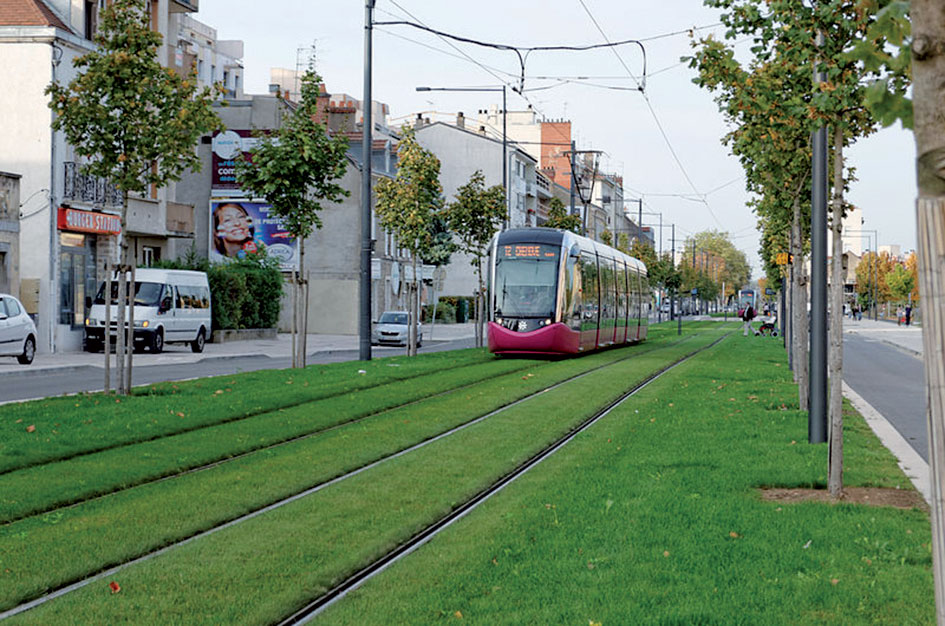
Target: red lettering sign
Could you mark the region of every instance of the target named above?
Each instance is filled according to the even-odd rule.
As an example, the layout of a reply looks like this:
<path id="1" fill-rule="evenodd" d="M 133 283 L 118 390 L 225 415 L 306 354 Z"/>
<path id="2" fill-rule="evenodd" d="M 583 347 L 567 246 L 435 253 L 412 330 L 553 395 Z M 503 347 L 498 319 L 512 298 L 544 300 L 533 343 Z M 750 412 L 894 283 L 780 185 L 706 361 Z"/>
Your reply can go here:
<path id="1" fill-rule="evenodd" d="M 119 216 L 103 213 L 60 207 L 58 214 L 58 228 L 62 230 L 103 234 L 121 234 L 121 222 Z"/>

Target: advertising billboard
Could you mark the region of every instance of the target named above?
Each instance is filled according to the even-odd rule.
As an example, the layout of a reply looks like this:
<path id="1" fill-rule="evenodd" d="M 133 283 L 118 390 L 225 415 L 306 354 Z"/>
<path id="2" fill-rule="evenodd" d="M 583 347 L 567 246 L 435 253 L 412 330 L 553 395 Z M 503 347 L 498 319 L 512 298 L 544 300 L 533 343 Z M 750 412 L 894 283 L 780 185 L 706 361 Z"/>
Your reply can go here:
<path id="1" fill-rule="evenodd" d="M 265 247 L 267 255 L 278 259 L 281 269 L 290 270 L 297 266 L 297 243 L 284 228 L 282 222 L 270 213 L 270 205 L 262 201 L 248 200 L 244 198 L 215 198 L 210 201 L 210 229 L 209 258 L 212 263 L 235 258 L 242 258 L 259 250 L 261 245 Z"/>
<path id="2" fill-rule="evenodd" d="M 214 192 L 223 191 L 214 195 L 233 197 L 244 194 L 236 181 L 235 172 L 235 160 L 240 153 L 247 159 L 258 140 L 252 136 L 252 130 L 235 130 L 229 129 L 224 131 L 215 131 L 212 137 L 211 178 L 211 187 Z"/>

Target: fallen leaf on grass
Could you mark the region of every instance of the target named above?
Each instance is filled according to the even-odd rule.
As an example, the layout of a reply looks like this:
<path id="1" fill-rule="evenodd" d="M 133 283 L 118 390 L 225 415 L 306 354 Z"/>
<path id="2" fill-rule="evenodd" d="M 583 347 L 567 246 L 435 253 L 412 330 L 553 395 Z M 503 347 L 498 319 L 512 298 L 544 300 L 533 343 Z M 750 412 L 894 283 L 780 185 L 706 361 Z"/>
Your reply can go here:
<path id="1" fill-rule="evenodd" d="M 664 557 L 668 557 L 670 556 L 670 552 L 667 550 L 668 551 L 664 551 L 663 554 Z"/>
<path id="2" fill-rule="evenodd" d="M 14 423 L 20 424 L 18 423 L 22 423 L 23 419 L 21 418 L 15 421 L 17 422 Z"/>
<path id="3" fill-rule="evenodd" d="M 589 626 L 602 626 L 602 623 L 600 622 L 596 622 L 593 620 L 589 620 Z"/>
<path id="4" fill-rule="evenodd" d="M 35 431 L 36 429 L 35 425 L 30 425 L 26 427 L 26 431 L 29 433 L 31 433 Z"/>
<path id="5" fill-rule="evenodd" d="M 214 392 L 214 395 L 221 395 L 224 393 L 223 390 L 219 389 Z"/>
<path id="6" fill-rule="evenodd" d="M 120 585 L 117 582 L 113 581 L 109 583 L 109 587 L 111 590 L 111 594 L 119 593 L 121 589 Z"/>
<path id="7" fill-rule="evenodd" d="M 729 536 L 732 538 L 739 538 L 740 536 L 737 532 L 733 531 L 730 531 Z"/>
<path id="8" fill-rule="evenodd" d="M 181 418 L 184 418 L 185 416 L 186 415 L 182 412 L 177 412 L 176 415 Z"/>
<path id="9" fill-rule="evenodd" d="M 831 579 L 831 585 L 836 585 L 839 583 L 839 579 L 835 578 Z"/>
<path id="10" fill-rule="evenodd" d="M 454 614 L 454 616 L 458 619 L 463 619 L 463 613 L 462 615 L 461 611 L 457 610 Z"/>

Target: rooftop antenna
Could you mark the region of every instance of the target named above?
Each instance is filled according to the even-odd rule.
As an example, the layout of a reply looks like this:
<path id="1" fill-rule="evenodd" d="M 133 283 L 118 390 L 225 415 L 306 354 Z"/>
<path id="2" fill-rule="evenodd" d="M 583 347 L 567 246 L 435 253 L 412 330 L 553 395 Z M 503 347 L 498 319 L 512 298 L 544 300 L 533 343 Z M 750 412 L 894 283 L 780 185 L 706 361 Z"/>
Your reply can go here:
<path id="1" fill-rule="evenodd" d="M 303 69 L 316 72 L 317 46 L 317 40 L 314 40 L 309 47 L 301 46 L 297 47 L 297 55 L 294 82 L 294 93 L 299 95 L 300 89 L 300 79 Z"/>

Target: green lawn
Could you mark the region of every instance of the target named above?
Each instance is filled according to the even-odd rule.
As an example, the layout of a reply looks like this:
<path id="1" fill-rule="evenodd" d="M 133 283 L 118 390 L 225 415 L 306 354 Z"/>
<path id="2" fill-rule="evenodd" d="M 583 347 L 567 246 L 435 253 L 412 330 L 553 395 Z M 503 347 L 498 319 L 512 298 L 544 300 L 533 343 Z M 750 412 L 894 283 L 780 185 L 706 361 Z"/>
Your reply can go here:
<path id="1" fill-rule="evenodd" d="M 934 619 L 928 514 L 923 511 L 809 503 L 790 504 L 761 501 L 759 486 L 823 486 L 826 481 L 826 446 L 806 445 L 807 415 L 799 409 L 780 342 L 736 334 L 662 377 L 463 520 L 320 616 L 329 623 L 388 624 L 463 620 L 475 623 L 931 623 Z M 72 507 L 0 525 L 0 607 L 6 607 L 192 534 L 410 446 L 581 371 L 601 369 L 509 408 L 481 422 L 271 512 L 197 540 L 13 618 L 13 623 L 269 623 L 283 617 L 490 483 L 650 373 L 738 328 L 736 324 L 687 322 L 681 338 L 673 327 L 653 327 L 647 344 L 556 362 L 496 360 L 468 350 L 466 367 L 449 370 L 446 359 L 399 360 L 414 369 L 378 393 L 369 386 L 330 394 L 241 420 L 236 408 L 226 424 L 190 431 L 190 454 L 224 455 L 246 444 L 236 436 L 198 438 L 219 428 L 254 427 L 252 438 L 280 428 L 287 413 L 300 429 L 370 412 L 370 417 L 274 448 L 260 450 L 212 469 L 128 489 Z M 849 408 L 845 428 L 845 484 L 912 488 L 860 417 Z M 104 434 L 96 440 L 111 453 L 144 452 L 173 467 L 173 450 L 147 447 L 185 435 L 115 446 Z M 429 387 L 413 404 L 380 412 L 368 410 L 417 389 Z M 369 375 L 385 371 L 374 362 L 368 375 L 326 366 L 322 376 Z M 120 594 L 109 592 L 110 579 L 122 585 Z M 306 373 L 284 371 L 297 384 Z M 251 381 L 229 376 L 242 390 Z"/>

